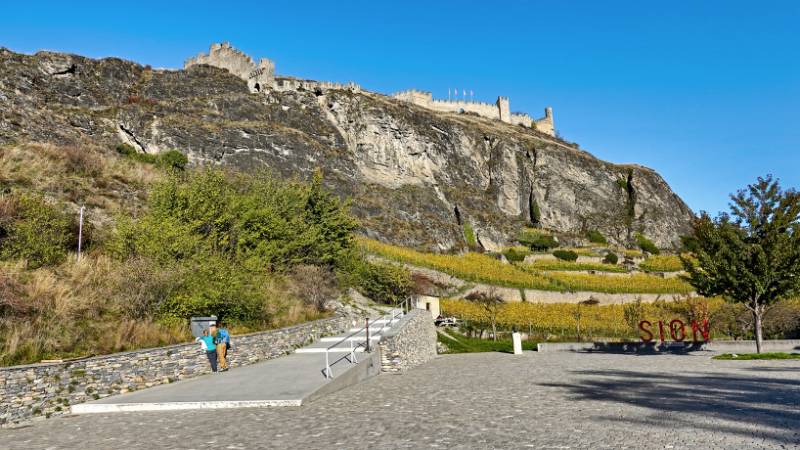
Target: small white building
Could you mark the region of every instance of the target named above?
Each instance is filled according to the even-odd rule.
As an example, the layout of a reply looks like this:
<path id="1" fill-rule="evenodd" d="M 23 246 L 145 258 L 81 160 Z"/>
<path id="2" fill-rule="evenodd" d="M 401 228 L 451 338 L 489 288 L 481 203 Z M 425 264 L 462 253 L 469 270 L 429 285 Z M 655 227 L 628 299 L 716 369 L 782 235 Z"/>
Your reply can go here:
<path id="1" fill-rule="evenodd" d="M 435 319 L 440 316 L 440 308 L 439 297 L 430 296 L 422 295 L 417 295 L 415 301 L 416 299 L 416 308 L 420 309 L 424 309 L 430 312 L 433 319 Z"/>

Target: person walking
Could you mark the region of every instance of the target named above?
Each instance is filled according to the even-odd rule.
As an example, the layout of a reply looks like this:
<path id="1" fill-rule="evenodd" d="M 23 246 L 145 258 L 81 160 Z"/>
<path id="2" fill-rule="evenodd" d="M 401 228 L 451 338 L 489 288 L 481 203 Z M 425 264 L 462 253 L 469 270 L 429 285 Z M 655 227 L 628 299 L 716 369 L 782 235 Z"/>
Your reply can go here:
<path id="1" fill-rule="evenodd" d="M 203 336 L 195 338 L 197 342 L 198 340 L 201 344 L 201 347 L 205 352 L 211 366 L 212 372 L 217 372 L 217 351 L 213 336 L 211 336 L 208 329 L 203 329 Z"/>
<path id="2" fill-rule="evenodd" d="M 227 357 L 227 352 L 230 347 L 230 336 L 227 329 L 221 327 L 216 324 L 211 324 L 211 332 L 214 337 L 214 343 L 216 346 L 217 356 L 219 363 L 219 367 L 221 372 L 227 371 L 229 368 L 226 357 Z"/>

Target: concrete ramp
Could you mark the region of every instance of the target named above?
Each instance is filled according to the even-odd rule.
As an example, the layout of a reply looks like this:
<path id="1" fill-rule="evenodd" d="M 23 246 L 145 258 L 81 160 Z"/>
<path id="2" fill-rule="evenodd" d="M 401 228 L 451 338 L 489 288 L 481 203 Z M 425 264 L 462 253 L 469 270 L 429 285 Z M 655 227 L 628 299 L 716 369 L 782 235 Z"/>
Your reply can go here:
<path id="1" fill-rule="evenodd" d="M 352 364 L 345 358 L 333 365 L 333 378 L 326 379 L 323 372 L 324 366 L 323 354 L 295 354 L 223 372 L 219 372 L 126 394 L 108 397 L 87 403 L 73 405 L 71 411 L 76 414 L 143 411 L 231 408 L 300 406 L 318 397 L 317 392 L 331 393 L 357 383 L 380 372 L 379 354 L 362 354 L 358 364 Z"/>
<path id="2" fill-rule="evenodd" d="M 322 340 L 297 350 L 290 355 L 221 372 L 206 375 L 173 383 L 71 406 L 71 413 L 78 414 L 141 411 L 299 406 L 322 396 L 355 384 L 380 373 L 381 367 L 379 351 L 364 352 L 365 334 L 363 330 L 353 329 L 350 334 Z M 374 345 L 380 337 L 377 330 L 386 331 L 399 322 L 399 317 L 388 323 L 380 319 L 369 322 L 376 332 L 370 335 L 370 340 Z M 326 360 L 325 355 L 327 349 L 332 377 L 325 377 Z"/>

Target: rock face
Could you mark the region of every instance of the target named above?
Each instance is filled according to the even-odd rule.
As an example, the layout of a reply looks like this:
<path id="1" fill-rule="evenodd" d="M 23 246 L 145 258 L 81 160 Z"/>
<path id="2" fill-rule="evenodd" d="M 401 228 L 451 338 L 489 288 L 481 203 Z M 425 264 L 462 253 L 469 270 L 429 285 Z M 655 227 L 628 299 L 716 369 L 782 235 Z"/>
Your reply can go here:
<path id="1" fill-rule="evenodd" d="M 353 199 L 353 211 L 361 220 L 364 234 L 390 242 L 445 250 L 464 246 L 464 225 L 474 228 L 479 244 L 491 250 L 511 241 L 522 226 L 532 224 L 568 234 L 597 228 L 614 242 L 624 242 L 639 231 L 663 247 L 675 246 L 693 214 L 655 171 L 639 166 L 623 166 L 601 161 L 570 143 L 532 129 L 470 115 L 436 112 L 376 93 L 330 88 L 305 89 L 300 82 L 297 89 L 283 90 L 268 88 L 253 94 L 245 81 L 223 69 L 197 64 L 185 70 L 156 70 L 116 58 L 94 60 L 74 55 L 43 52 L 28 56 L 0 48 L 0 146 L 29 141 L 77 144 L 91 142 L 112 147 L 123 141 L 148 154 L 175 148 L 187 154 L 193 164 L 219 164 L 249 170 L 267 168 L 283 176 L 306 177 L 321 167 L 331 188 Z"/>

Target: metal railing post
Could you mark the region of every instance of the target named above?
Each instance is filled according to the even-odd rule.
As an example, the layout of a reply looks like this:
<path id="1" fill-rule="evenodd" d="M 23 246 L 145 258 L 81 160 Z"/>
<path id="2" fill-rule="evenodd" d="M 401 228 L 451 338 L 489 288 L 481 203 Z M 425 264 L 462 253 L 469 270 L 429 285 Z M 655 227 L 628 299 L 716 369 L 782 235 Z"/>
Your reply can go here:
<path id="1" fill-rule="evenodd" d="M 369 318 L 366 319 L 366 324 L 365 328 L 366 332 L 366 341 L 365 346 L 366 352 L 370 352 L 370 343 L 369 324 Z"/>
<path id="2" fill-rule="evenodd" d="M 329 351 L 327 348 L 325 352 L 326 368 L 326 378 L 328 379 L 332 378 L 331 370 L 329 362 Z"/>

